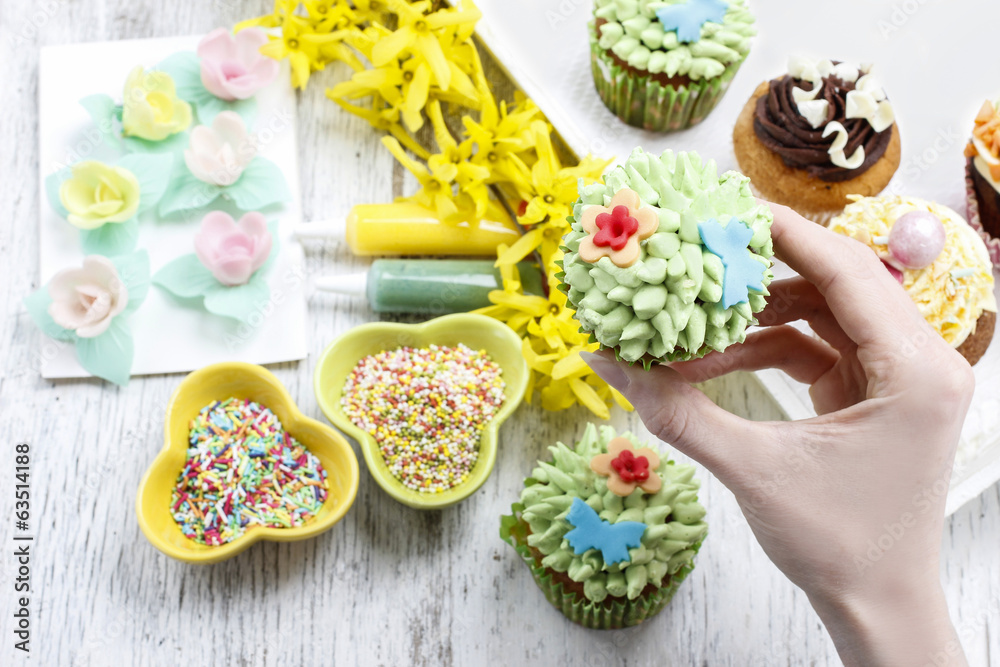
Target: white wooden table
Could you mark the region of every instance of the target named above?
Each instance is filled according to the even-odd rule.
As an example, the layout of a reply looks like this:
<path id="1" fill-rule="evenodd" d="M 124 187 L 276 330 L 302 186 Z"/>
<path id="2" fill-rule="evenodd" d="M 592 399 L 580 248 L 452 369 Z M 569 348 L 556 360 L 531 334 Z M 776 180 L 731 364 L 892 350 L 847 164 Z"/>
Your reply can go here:
<path id="1" fill-rule="evenodd" d="M 270 10 L 270 1 L 167 2 L 4 0 L 0 16 L 0 92 L 4 100 L 0 128 L 0 301 L 4 334 L 0 338 L 0 461 L 4 462 L 0 499 L 0 664 L 23 664 L 26 656 L 14 649 L 13 485 L 14 445 L 24 440 L 32 446 L 32 635 L 30 660 L 43 665 L 436 665 L 530 664 L 617 665 L 838 665 L 833 647 L 803 594 L 786 581 L 761 552 L 729 492 L 702 470 L 710 533 L 691 576 L 665 611 L 640 628 L 611 632 L 586 631 L 569 622 L 547 604 L 514 551 L 498 539 L 498 518 L 516 498 L 521 481 L 549 443 L 578 436 L 588 415 L 582 408 L 556 415 L 525 405 L 504 427 L 496 471 L 480 491 L 460 506 L 441 512 L 413 511 L 390 500 L 364 472 L 354 509 L 333 530 L 311 541 L 288 544 L 261 543 L 229 562 L 200 568 L 173 561 L 155 550 L 140 534 L 133 507 L 137 482 L 162 443 L 162 410 L 180 375 L 139 378 L 123 389 L 95 381 L 42 381 L 37 370 L 44 340 L 27 316 L 20 300 L 38 285 L 37 68 L 40 45 L 198 33 Z M 336 108 L 322 93 L 344 74 L 332 71 L 318 75 L 299 101 L 299 136 L 305 217 L 315 220 L 341 215 L 352 203 L 389 201 L 412 185 L 369 127 Z M 1000 663 L 1000 495 L 996 485 L 947 521 L 943 542 L 943 575 L 950 607 L 973 666 Z M 273 368 L 307 414 L 322 419 L 312 393 L 312 363 L 329 339 L 374 316 L 363 303 L 321 294 L 311 301 L 311 358 Z M 712 383 L 705 389 L 728 410 L 757 419 L 779 419 L 778 409 L 751 376 L 736 376 Z M 334 245 L 308 249 L 308 270 L 361 270 L 364 263 Z M 635 417 L 617 411 L 613 422 L 645 433 Z"/>

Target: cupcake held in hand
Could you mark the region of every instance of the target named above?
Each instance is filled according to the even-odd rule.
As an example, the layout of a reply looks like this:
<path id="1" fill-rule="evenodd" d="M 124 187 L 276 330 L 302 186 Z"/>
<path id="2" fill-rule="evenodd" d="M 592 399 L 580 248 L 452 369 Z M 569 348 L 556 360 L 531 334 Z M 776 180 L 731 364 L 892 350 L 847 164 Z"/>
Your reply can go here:
<path id="1" fill-rule="evenodd" d="M 855 201 L 830 222 L 830 230 L 856 239 L 872 248 L 895 278 L 900 282 L 929 324 L 971 364 L 975 364 L 985 353 L 993 337 L 997 308 L 991 264 L 983 241 L 958 213 L 939 204 L 909 197 L 888 196 L 873 198 L 853 197 Z"/>
<path id="2" fill-rule="evenodd" d="M 741 170 L 748 175 L 763 198 L 794 208 L 803 215 L 824 224 L 848 204 L 848 195 L 873 196 L 887 186 L 900 163 L 901 145 L 893 109 L 871 67 L 827 60 L 813 61 L 803 58 L 791 58 L 786 75 L 760 85 L 741 112 L 733 132 L 734 150 Z"/>
<path id="3" fill-rule="evenodd" d="M 754 19 L 741 0 L 667 0 L 661 3 L 642 0 L 595 0 L 594 19 L 589 25 L 592 69 L 597 90 L 604 104 L 622 120 L 630 125 L 654 131 L 680 130 L 700 122 L 719 102 L 749 51 Z"/>
<path id="4" fill-rule="evenodd" d="M 976 117 L 972 136 L 965 149 L 966 165 L 967 208 L 970 224 L 979 232 L 986 244 L 994 265 L 1000 267 L 1000 111 L 994 103 L 986 100 Z"/>
<path id="5" fill-rule="evenodd" d="M 501 518 L 501 537 L 517 550 L 548 600 L 570 620 L 592 629 L 614 629 L 637 625 L 662 610 L 694 567 L 693 560 L 707 532 L 704 509 L 697 501 L 698 484 L 693 466 L 676 464 L 643 445 L 628 432 L 617 437 L 613 427 L 589 424 L 575 449 L 559 443 L 551 448 L 553 463 L 540 462 L 526 482 L 512 515 Z"/>
<path id="6" fill-rule="evenodd" d="M 718 176 L 714 161 L 703 162 L 697 154 L 667 151 L 658 157 L 636 148 L 623 166 L 616 167 L 600 182 L 582 188 L 574 209 L 571 230 L 564 238 L 562 285 L 582 329 L 604 348 L 614 349 L 617 357 L 631 363 L 641 361 L 646 368 L 658 361 L 678 361 L 701 357 L 713 350 L 720 351 L 745 339 L 746 326 L 757 323 L 754 314 L 762 310 L 772 276 L 770 226 L 773 218 L 768 205 L 758 203 L 750 191 L 749 179 L 733 171 Z"/>

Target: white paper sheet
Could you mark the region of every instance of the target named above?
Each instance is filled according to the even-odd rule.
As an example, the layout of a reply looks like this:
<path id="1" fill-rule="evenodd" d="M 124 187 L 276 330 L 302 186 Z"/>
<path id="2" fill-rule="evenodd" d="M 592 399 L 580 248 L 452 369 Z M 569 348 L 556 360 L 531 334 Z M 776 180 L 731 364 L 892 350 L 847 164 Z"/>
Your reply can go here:
<path id="1" fill-rule="evenodd" d="M 257 95 L 257 113 L 251 131 L 259 136 L 260 155 L 276 163 L 284 174 L 293 197 L 285 205 L 265 210 L 268 220 L 279 220 L 280 254 L 269 273 L 272 297 L 246 325 L 182 303 L 153 285 L 146 300 L 130 320 L 136 344 L 132 375 L 190 371 L 220 361 L 244 361 L 263 364 L 304 359 L 307 353 L 306 305 L 301 247 L 293 240 L 292 229 L 301 221 L 300 186 L 297 162 L 295 99 L 286 62 L 277 80 Z M 104 93 L 119 101 L 128 71 L 140 64 L 149 68 L 175 52 L 195 49 L 199 36 L 45 47 L 41 51 L 39 73 L 39 117 L 41 192 L 40 241 L 40 284 L 45 284 L 56 271 L 79 264 L 82 257 L 78 231 L 51 209 L 44 191 L 44 179 L 59 168 L 84 159 L 115 160 L 118 154 L 100 144 L 95 126 L 78 101 L 89 94 Z M 149 251 L 152 274 L 180 255 L 193 252 L 193 237 L 199 226 L 201 214 L 190 216 L 181 221 L 160 222 L 153 211 L 142 216 L 138 247 Z M 85 377 L 89 375 L 76 361 L 74 345 L 46 340 L 41 352 L 41 372 L 45 378 Z"/>

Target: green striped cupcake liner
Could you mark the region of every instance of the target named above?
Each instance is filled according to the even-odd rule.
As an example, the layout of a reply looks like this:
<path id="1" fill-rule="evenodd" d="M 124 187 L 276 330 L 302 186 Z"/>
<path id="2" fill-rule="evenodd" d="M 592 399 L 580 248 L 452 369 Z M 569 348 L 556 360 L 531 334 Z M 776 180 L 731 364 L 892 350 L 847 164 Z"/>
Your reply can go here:
<path id="1" fill-rule="evenodd" d="M 707 80 L 696 81 L 679 88 L 664 86 L 649 76 L 637 76 L 621 67 L 591 36 L 591 59 L 593 76 L 598 94 L 606 106 L 625 123 L 647 130 L 661 132 L 682 130 L 700 123 L 720 101 L 746 57 L 730 64 L 721 75 Z"/>
<path id="2" fill-rule="evenodd" d="M 550 603 L 571 621 L 591 629 L 620 629 L 637 625 L 659 613 L 671 600 L 682 582 L 694 568 L 693 562 L 670 576 L 670 584 L 634 600 L 610 597 L 599 603 L 582 599 L 573 591 L 564 591 L 562 583 L 554 580 L 552 571 L 540 565 L 532 553 L 527 543 L 528 526 L 520 517 L 520 513 L 525 507 L 519 503 L 512 505 L 512 515 L 501 516 L 500 537 L 514 548 L 528 566 L 536 583 Z M 700 547 L 700 542 L 691 547 L 696 553 Z"/>

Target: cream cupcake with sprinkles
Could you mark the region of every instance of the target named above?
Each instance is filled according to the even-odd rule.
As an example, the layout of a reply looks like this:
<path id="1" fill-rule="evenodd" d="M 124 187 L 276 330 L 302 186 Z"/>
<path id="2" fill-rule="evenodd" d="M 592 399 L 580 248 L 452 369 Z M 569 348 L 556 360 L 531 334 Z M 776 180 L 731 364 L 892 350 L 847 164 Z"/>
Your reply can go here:
<path id="1" fill-rule="evenodd" d="M 648 367 L 654 362 L 694 359 L 743 341 L 747 326 L 756 324 L 755 314 L 763 309 L 771 274 L 771 210 L 753 197 L 747 178 L 733 171 L 719 176 L 714 161 L 703 161 L 696 153 L 666 151 L 658 157 L 636 148 L 624 165 L 616 167 L 600 182 L 583 187 L 574 208 L 571 230 L 564 238 L 563 272 L 558 275 L 581 328 L 603 347 L 613 349 L 620 359 Z"/>
<path id="2" fill-rule="evenodd" d="M 540 462 L 526 481 L 511 515 L 502 517 L 500 536 L 517 550 L 548 600 L 569 619 L 588 628 L 609 629 L 638 625 L 662 610 L 694 567 L 694 558 L 708 530 L 703 506 L 697 500 L 698 483 L 693 466 L 677 464 L 640 443 L 630 432 L 617 435 L 612 427 L 589 424 L 577 445 L 572 448 L 560 443 L 550 448 L 552 463 Z"/>
<path id="3" fill-rule="evenodd" d="M 866 244 L 881 258 L 886 267 L 905 289 L 929 324 L 973 365 L 985 354 L 993 337 L 997 308 L 991 262 L 984 242 L 957 212 L 938 204 L 909 196 L 858 197 L 830 222 L 830 229 Z"/>
<path id="4" fill-rule="evenodd" d="M 701 122 L 719 102 L 749 51 L 751 37 L 755 34 L 754 19 L 741 0 L 667 0 L 658 2 L 647 0 L 595 0 L 594 20 L 589 24 L 592 70 L 596 88 L 604 104 L 623 121 L 631 125 L 654 131 L 679 130 Z"/>

